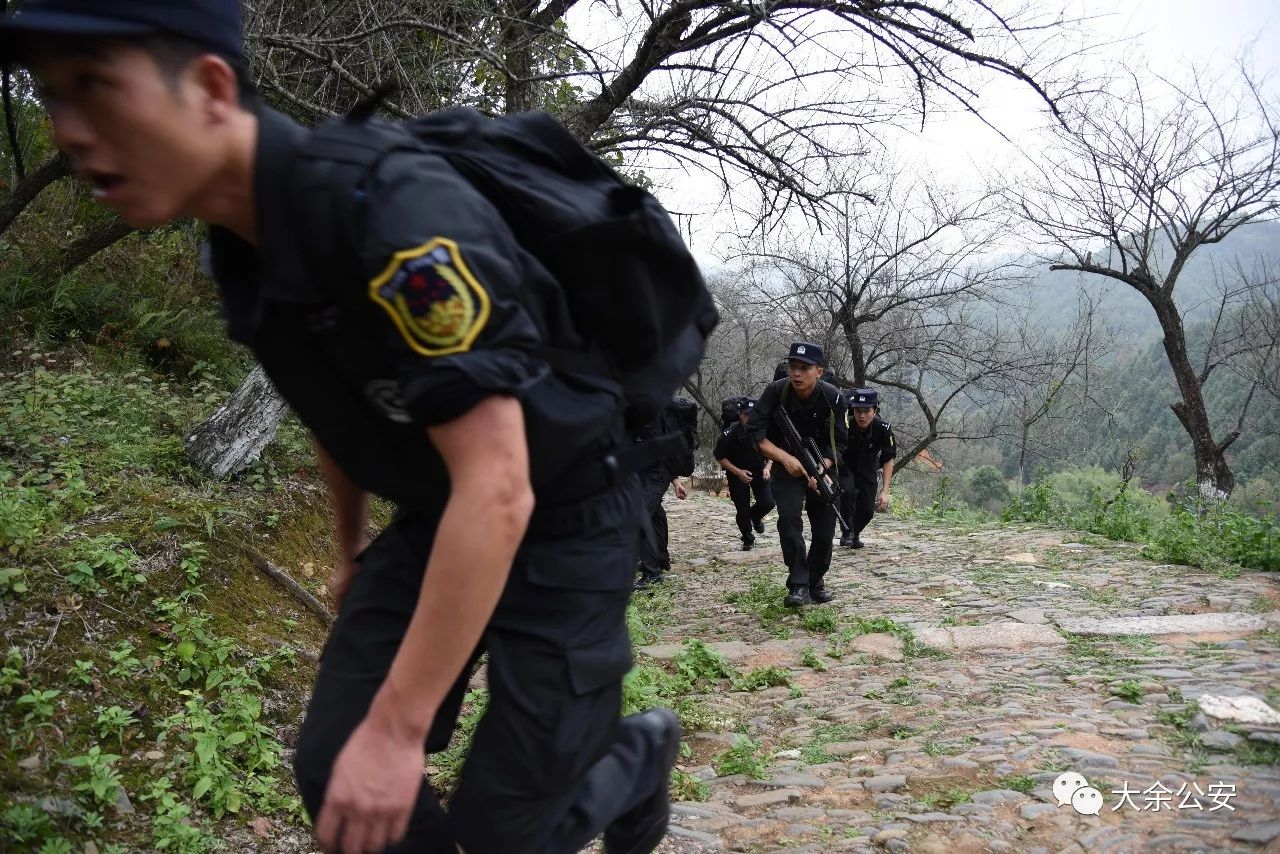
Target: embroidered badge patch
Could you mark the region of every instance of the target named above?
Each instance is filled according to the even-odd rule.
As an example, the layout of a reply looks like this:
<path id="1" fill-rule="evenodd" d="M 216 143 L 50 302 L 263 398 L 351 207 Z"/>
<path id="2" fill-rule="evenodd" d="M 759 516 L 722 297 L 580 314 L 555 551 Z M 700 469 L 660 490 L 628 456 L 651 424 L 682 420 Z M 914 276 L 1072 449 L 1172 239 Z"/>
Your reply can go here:
<path id="1" fill-rule="evenodd" d="M 385 309 L 409 346 L 421 355 L 433 357 L 468 351 L 487 322 L 490 312 L 489 296 L 467 267 L 455 242 L 438 236 L 418 248 L 397 252 L 383 273 L 370 282 L 369 297 Z"/>

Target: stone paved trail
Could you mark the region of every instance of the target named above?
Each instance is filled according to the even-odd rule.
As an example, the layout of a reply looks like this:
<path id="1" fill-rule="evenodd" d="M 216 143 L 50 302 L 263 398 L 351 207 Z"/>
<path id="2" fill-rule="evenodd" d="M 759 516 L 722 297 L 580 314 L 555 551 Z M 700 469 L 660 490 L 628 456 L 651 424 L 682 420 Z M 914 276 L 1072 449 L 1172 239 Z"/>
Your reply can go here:
<path id="1" fill-rule="evenodd" d="M 772 515 L 755 551 L 740 552 L 729 500 L 700 494 L 683 503 L 667 496 L 674 570 L 668 588 L 674 604 L 656 643 L 641 649 L 640 662 L 672 659 L 687 638 L 699 638 L 722 652 L 741 673 L 772 664 L 789 670 L 792 685 L 738 692 L 724 679 L 699 699 L 722 730 L 691 733 L 678 767 L 706 783 L 708 800 L 678 803 L 664 852 L 704 851 L 1127 852 L 1280 850 L 1280 717 L 1270 711 L 1280 704 L 1280 581 L 1259 573 L 1229 579 L 1184 567 L 1160 566 L 1142 558 L 1135 547 L 1033 526 L 996 526 L 970 532 L 879 516 L 865 535 L 866 550 L 838 549 L 827 583 L 834 592 L 835 632 L 821 608 L 806 630 L 796 615 L 728 601 L 767 580 L 781 603 L 783 575 Z M 768 766 L 763 779 L 715 775 L 713 758 L 733 743 L 735 731 L 759 741 Z M 1055 800 L 1053 782 L 1065 771 L 1079 772 L 1103 794 L 1101 814 L 1083 815 Z M 1202 695 L 1253 698 L 1254 708 L 1232 709 L 1242 703 L 1200 701 L 1216 718 L 1187 708 Z M 885 617 L 914 632 L 883 632 Z M 1123 786 L 1135 793 L 1120 807 Z"/>

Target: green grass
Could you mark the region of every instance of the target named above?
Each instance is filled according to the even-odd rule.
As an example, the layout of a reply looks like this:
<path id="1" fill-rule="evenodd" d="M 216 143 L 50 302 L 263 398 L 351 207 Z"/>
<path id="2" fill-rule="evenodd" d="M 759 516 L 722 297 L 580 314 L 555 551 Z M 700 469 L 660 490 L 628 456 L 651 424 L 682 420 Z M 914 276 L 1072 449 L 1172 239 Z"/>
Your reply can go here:
<path id="1" fill-rule="evenodd" d="M 1144 695 L 1141 686 L 1135 681 L 1127 681 L 1112 686 L 1110 693 L 1114 696 L 1118 697 L 1131 703 L 1140 704 Z"/>
<path id="2" fill-rule="evenodd" d="M 865 739 L 883 727 L 890 721 L 886 715 L 876 715 L 862 722 L 839 724 L 820 723 L 815 725 L 812 735 L 801 748 L 802 758 L 808 765 L 820 764 L 838 759 L 825 751 L 826 746 L 833 743 L 854 742 Z"/>
<path id="3" fill-rule="evenodd" d="M 1020 775 L 1002 777 L 999 783 L 1001 788 L 1024 793 L 1030 793 L 1035 787 L 1035 782 L 1031 777 Z"/>
<path id="4" fill-rule="evenodd" d="M 0 356 L 0 554 L 4 555 L 0 586 L 7 652 L 0 674 L 0 711 L 11 749 L 0 761 L 0 848 L 80 851 L 88 841 L 107 850 L 206 851 L 243 815 L 267 815 L 281 827 L 306 828 L 279 733 L 298 725 L 314 670 L 298 661 L 299 647 L 320 650 L 325 628 L 251 564 L 259 551 L 316 591 L 327 571 L 303 571 L 329 560 L 329 513 L 302 430 L 289 421 L 261 460 L 232 482 L 210 481 L 187 462 L 183 438 L 226 393 L 204 366 L 183 377 L 147 369 L 125 355 L 117 365 L 103 365 L 91 350 L 41 350 L 11 343 Z M 23 807 L 51 796 L 74 805 L 57 814 L 33 815 Z M 136 812 L 122 816 L 111 807 L 120 790 L 127 792 Z M 18 770 L 17 761 L 29 755 L 41 758 L 35 771 Z M 164 760 L 145 760 L 145 753 L 160 749 Z"/>
<path id="5" fill-rule="evenodd" d="M 728 776 L 742 774 L 751 779 L 765 779 L 767 775 L 767 754 L 760 743 L 744 735 L 737 735 L 733 746 L 715 756 L 712 761 L 712 765 L 718 776 Z"/>
<path id="6" fill-rule="evenodd" d="M 791 675 L 787 669 L 776 666 L 768 666 L 755 668 L 746 674 L 732 680 L 732 689 L 739 691 L 754 691 L 772 687 L 791 687 Z"/>

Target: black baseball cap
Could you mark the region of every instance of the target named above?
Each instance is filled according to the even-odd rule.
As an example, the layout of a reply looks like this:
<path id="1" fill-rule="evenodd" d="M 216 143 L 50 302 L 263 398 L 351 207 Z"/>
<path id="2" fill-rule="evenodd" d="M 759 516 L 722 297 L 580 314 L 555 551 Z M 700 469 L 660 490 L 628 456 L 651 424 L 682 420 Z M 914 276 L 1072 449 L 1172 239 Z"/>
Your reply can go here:
<path id="1" fill-rule="evenodd" d="M 822 347 L 818 344 L 807 342 L 795 342 L 790 345 L 788 356 L 788 360 L 796 360 L 815 365 L 825 365 L 825 357 Z"/>
<path id="2" fill-rule="evenodd" d="M 82 37 L 133 37 L 151 35 L 172 35 L 206 46 L 212 50 L 232 58 L 244 56 L 244 48 L 239 0 L 28 0 L 14 12 L 0 19 L 0 61 L 8 61 L 19 54 L 30 36 L 43 35 Z"/>

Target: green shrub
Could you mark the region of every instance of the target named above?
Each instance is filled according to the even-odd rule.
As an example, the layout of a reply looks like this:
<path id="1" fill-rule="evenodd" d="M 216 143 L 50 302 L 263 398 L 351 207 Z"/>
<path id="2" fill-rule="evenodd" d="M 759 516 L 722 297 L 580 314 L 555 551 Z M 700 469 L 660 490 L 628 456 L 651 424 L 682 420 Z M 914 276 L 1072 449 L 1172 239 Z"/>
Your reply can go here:
<path id="1" fill-rule="evenodd" d="M 713 768 L 719 776 L 728 776 L 741 773 L 752 779 L 764 779 L 767 775 L 767 763 L 761 744 L 744 735 L 737 735 L 732 747 L 714 757 L 712 761 Z"/>
<path id="2" fill-rule="evenodd" d="M 1003 474 L 991 464 L 967 470 L 965 477 L 964 497 L 972 506 L 991 511 L 999 510 L 1010 497 L 1010 492 Z"/>
<path id="3" fill-rule="evenodd" d="M 1234 565 L 1263 570 L 1280 570 L 1280 534 L 1274 521 L 1244 514 L 1234 504 L 1206 505 L 1198 499 L 1192 486 L 1184 485 L 1170 494 L 1172 509 L 1165 511 L 1157 500 L 1146 491 L 1094 469 L 1047 474 L 1041 469 L 1034 482 L 1007 504 L 1002 515 L 1006 521 L 1034 521 L 1087 531 L 1117 540 L 1143 543 L 1143 554 L 1153 560 L 1175 564 L 1216 567 Z"/>

